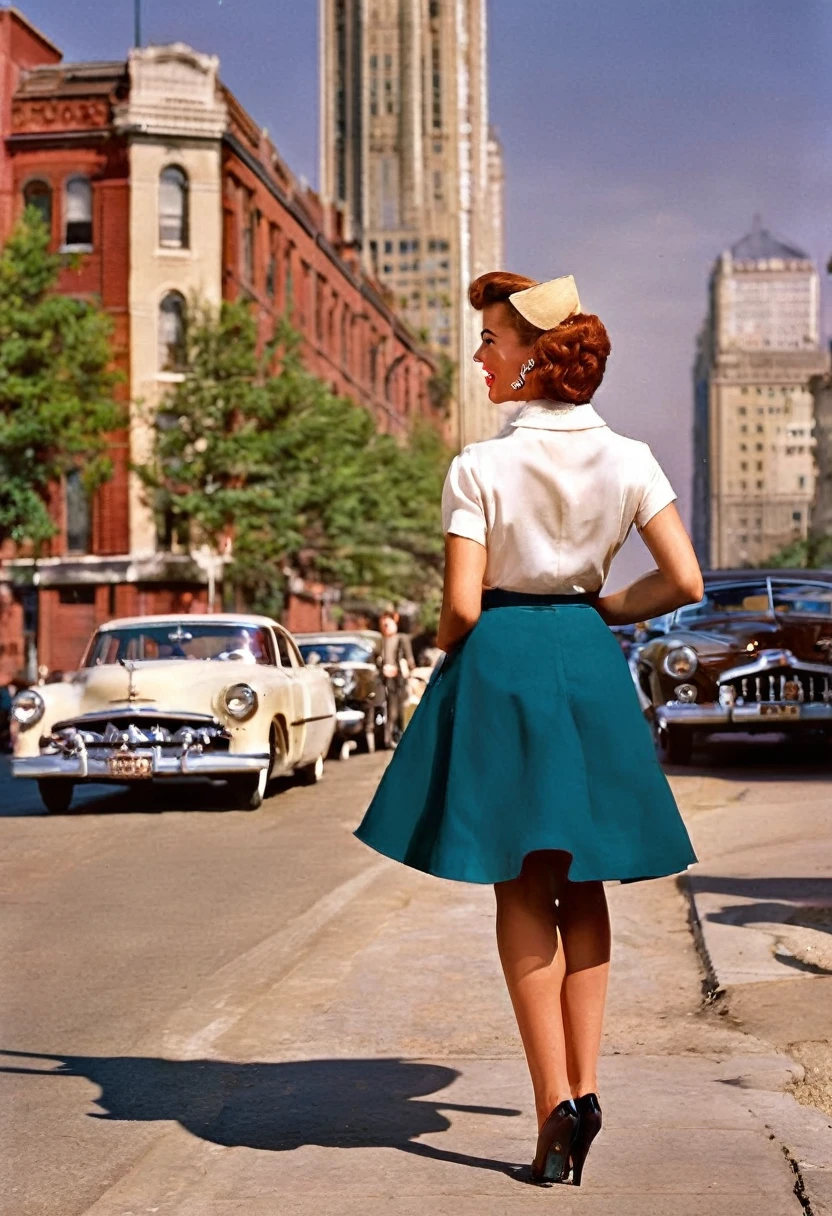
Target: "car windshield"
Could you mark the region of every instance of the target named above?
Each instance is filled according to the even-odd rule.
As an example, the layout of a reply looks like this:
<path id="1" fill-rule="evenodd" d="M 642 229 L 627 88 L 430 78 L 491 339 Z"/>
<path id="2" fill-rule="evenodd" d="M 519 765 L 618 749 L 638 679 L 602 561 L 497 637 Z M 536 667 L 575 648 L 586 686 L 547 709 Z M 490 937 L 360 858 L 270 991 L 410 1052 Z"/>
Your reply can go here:
<path id="1" fill-rule="evenodd" d="M 767 582 L 763 579 L 733 584 L 706 589 L 703 599 L 698 603 L 680 608 L 676 618 L 676 626 L 684 627 L 697 620 L 717 616 L 739 614 L 767 615 L 771 612 Z"/>
<path id="2" fill-rule="evenodd" d="M 373 650 L 372 645 L 352 641 L 335 643 L 329 642 L 300 643 L 301 654 L 306 662 L 316 661 L 310 657 L 314 654 L 318 656 L 318 661 L 322 663 L 365 662 L 372 662 Z"/>
<path id="3" fill-rule="evenodd" d="M 717 616 L 738 614 L 769 615 L 773 601 L 774 611 L 779 615 L 800 613 L 832 617 L 832 585 L 799 580 L 771 580 L 772 601 L 770 603 L 768 586 L 765 580 L 755 580 L 707 589 L 704 597 L 699 603 L 680 608 L 675 619 L 676 627 L 684 627 L 699 619 Z"/>
<path id="4" fill-rule="evenodd" d="M 103 630 L 95 635 L 86 660 L 86 667 L 115 664 L 122 661 L 193 660 L 236 661 L 251 664 L 271 665 L 273 661 L 266 630 L 248 625 L 177 622 L 173 621 Z"/>
<path id="5" fill-rule="evenodd" d="M 805 582 L 779 583 L 773 582 L 772 586 L 775 611 L 779 614 L 797 613 L 817 615 L 828 617 L 832 616 L 832 584 Z"/>

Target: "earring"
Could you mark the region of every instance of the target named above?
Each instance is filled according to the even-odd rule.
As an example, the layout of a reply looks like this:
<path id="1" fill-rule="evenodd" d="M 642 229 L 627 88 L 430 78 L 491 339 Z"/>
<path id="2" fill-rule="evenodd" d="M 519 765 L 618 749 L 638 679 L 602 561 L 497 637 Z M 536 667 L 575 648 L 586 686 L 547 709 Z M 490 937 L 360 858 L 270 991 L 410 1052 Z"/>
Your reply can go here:
<path id="1" fill-rule="evenodd" d="M 516 390 L 520 390 L 525 386 L 526 380 L 526 374 L 534 368 L 535 362 L 533 358 L 522 365 L 520 371 L 518 380 L 511 382 L 511 387 Z"/>

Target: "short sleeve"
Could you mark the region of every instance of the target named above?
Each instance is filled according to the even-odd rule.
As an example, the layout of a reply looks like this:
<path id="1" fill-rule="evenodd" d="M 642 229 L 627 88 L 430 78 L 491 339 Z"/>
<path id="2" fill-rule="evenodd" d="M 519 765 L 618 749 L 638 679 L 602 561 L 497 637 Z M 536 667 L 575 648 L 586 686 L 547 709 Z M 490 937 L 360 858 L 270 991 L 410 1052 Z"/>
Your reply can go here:
<path id="1" fill-rule="evenodd" d="M 481 491 L 473 472 L 470 453 L 464 450 L 452 460 L 443 487 L 441 509 L 443 533 L 451 533 L 469 538 L 485 546 L 487 529 Z"/>
<path id="2" fill-rule="evenodd" d="M 645 465 L 638 508 L 635 517 L 636 527 L 640 530 L 662 509 L 677 498 L 666 475 L 650 449 L 647 447 L 647 459 Z"/>

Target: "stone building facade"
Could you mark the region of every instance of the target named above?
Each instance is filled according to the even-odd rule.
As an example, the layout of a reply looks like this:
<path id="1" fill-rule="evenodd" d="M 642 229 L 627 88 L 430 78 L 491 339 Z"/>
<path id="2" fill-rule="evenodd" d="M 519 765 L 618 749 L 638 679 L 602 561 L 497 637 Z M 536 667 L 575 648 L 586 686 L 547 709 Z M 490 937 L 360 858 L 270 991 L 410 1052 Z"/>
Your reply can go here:
<path id="1" fill-rule="evenodd" d="M 753 231 L 718 258 L 711 277 L 709 314 L 702 333 L 695 371 L 694 474 L 694 542 L 701 562 L 710 569 L 759 565 L 790 541 L 807 536 L 815 482 L 813 450 L 814 404 L 808 381 L 827 368 L 827 353 L 821 348 L 819 329 L 819 281 L 816 268 L 805 253 L 771 236 L 756 219 Z"/>
<path id="2" fill-rule="evenodd" d="M 425 333 L 436 351 L 446 354 L 457 366 L 455 424 L 459 446 L 495 434 L 498 420 L 471 356 L 478 345 L 478 319 L 466 301 L 470 279 L 503 266 L 503 175 L 501 147 L 488 122 L 485 0 L 320 0 L 321 186 L 324 197 L 342 209 L 349 233 L 361 250 L 366 269 L 390 287 L 397 307 L 416 331 Z"/>
<path id="3" fill-rule="evenodd" d="M 403 435 L 418 416 L 426 419 L 448 438 L 448 424 L 431 403 L 429 384 L 436 365 L 395 312 L 382 287 L 365 273 L 343 230 L 343 216 L 295 179 L 268 138 L 219 80 L 217 59 L 180 44 L 135 50 L 126 62 L 62 63 L 59 51 L 14 9 L 0 10 L 0 243 L 28 202 L 38 207 L 51 228 L 54 247 L 79 253 L 79 268 L 64 271 L 59 290 L 96 299 L 114 320 L 114 362 L 123 374 L 122 397 L 132 405 L 129 429 L 110 438 L 114 475 L 88 505 L 72 478 L 55 489 L 53 505 L 58 531 L 47 554 L 37 560 L 9 550 L 0 555 L 0 679 L 15 675 L 34 654 L 50 669 L 74 666 L 93 625 L 112 615 L 206 609 L 209 582 L 218 573 L 206 556 L 167 552 L 132 466 L 141 461 L 151 441 L 146 416 L 182 374 L 178 358 L 191 293 L 212 304 L 243 294 L 257 305 L 264 338 L 286 311 L 302 335 L 305 364 L 326 382 L 371 411 L 380 430 Z M 325 626 L 328 588 L 297 585 L 290 598 L 286 624 L 295 629 Z"/>

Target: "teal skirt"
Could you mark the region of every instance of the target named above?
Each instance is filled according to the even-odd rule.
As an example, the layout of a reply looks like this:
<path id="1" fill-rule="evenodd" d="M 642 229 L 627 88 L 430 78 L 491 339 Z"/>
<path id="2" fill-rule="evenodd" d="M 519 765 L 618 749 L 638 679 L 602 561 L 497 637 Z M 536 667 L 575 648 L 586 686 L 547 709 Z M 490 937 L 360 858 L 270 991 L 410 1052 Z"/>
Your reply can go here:
<path id="1" fill-rule="evenodd" d="M 604 880 L 632 881 L 678 873 L 697 859 L 655 750 L 650 730 L 643 716 L 625 658 L 615 637 L 585 597 L 536 596 L 491 589 L 484 594 L 482 616 L 434 673 L 396 749 L 355 835 L 379 853 L 437 877 L 475 883 L 493 883 L 517 877 L 526 854 L 538 850 L 562 850 L 570 855 L 569 878 L 573 881 Z"/>

